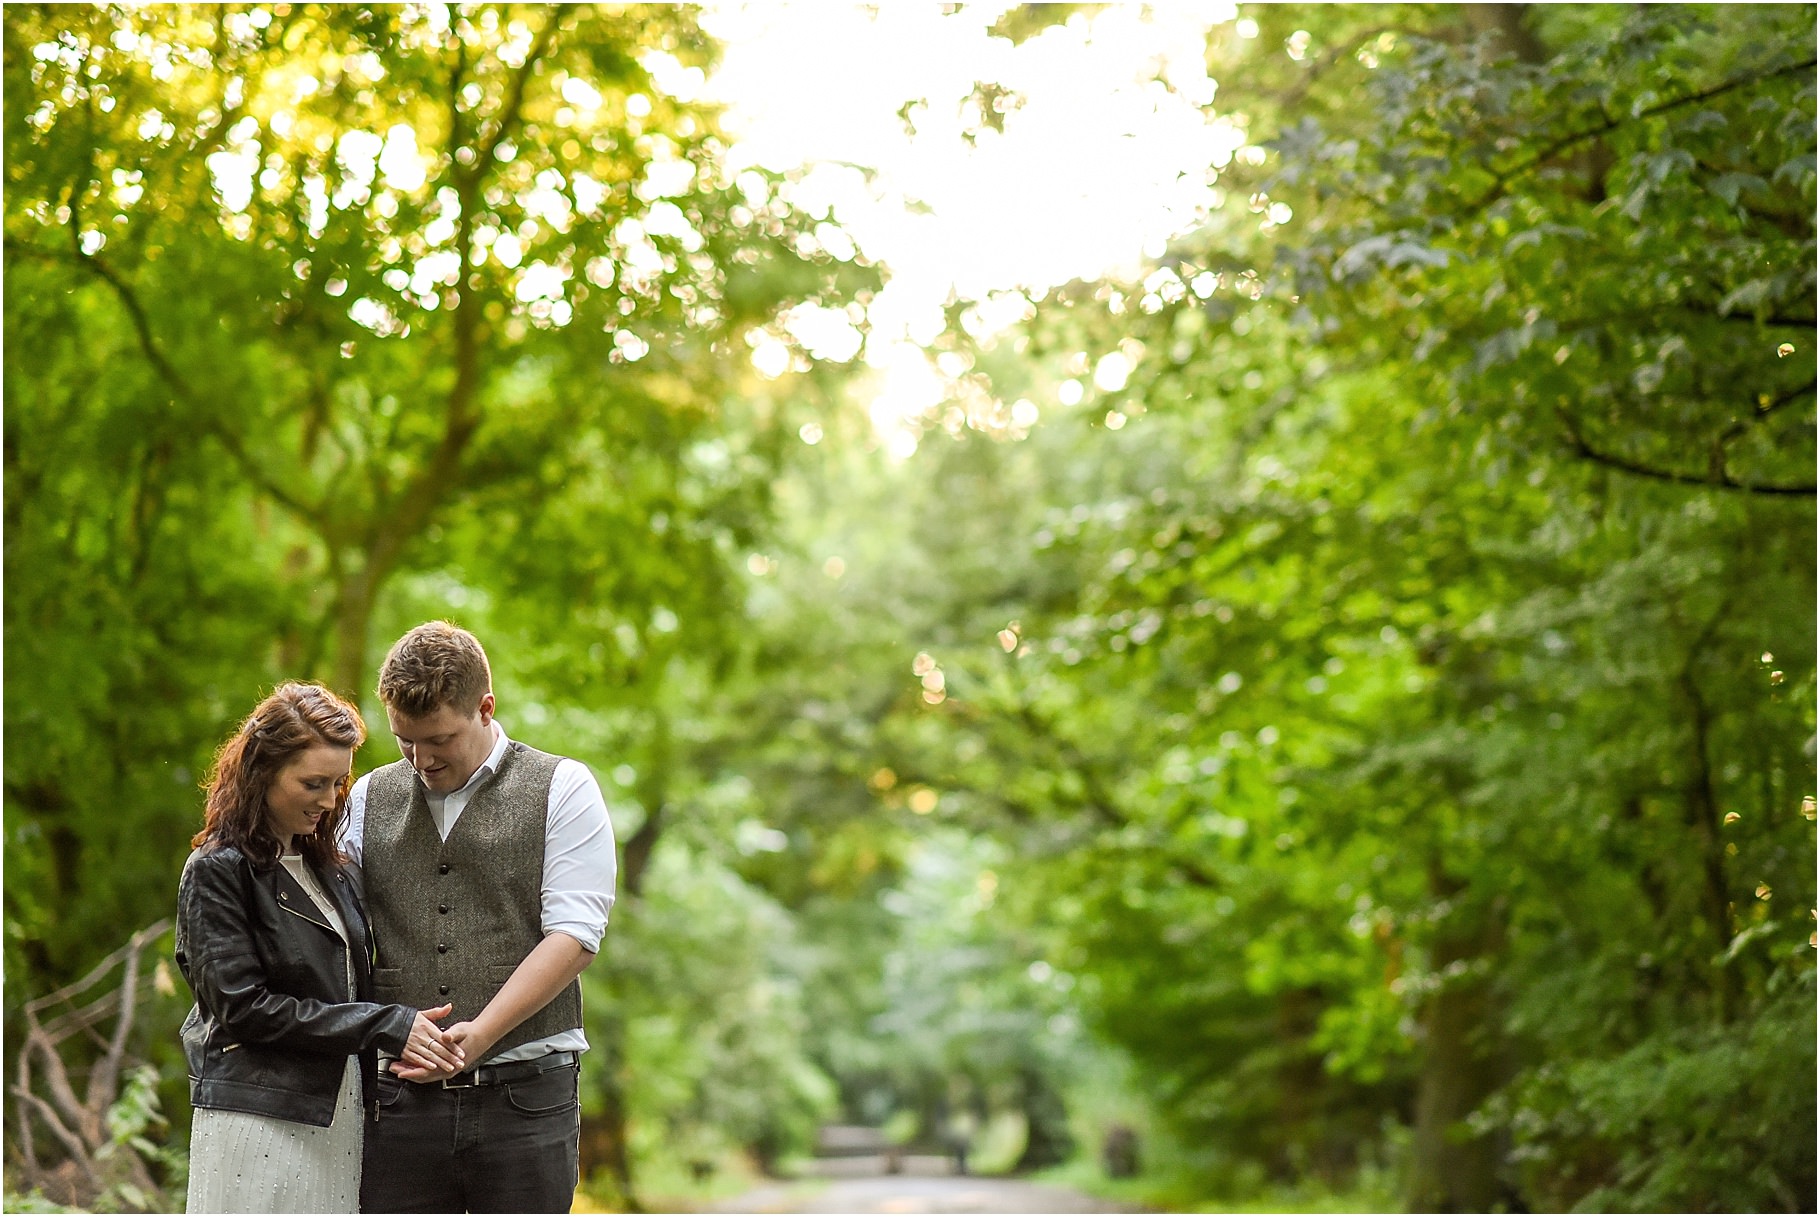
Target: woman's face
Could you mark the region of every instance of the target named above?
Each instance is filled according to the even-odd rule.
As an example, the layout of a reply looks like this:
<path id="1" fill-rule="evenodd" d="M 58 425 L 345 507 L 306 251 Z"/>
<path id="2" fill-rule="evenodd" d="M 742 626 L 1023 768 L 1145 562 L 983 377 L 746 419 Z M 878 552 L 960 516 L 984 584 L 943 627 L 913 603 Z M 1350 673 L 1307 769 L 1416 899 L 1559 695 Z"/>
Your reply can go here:
<path id="1" fill-rule="evenodd" d="M 288 844 L 291 838 L 313 834 L 320 819 L 335 809 L 342 784 L 351 772 L 352 750 L 325 744 L 317 744 L 296 756 L 278 772 L 269 786 L 266 800 L 268 823 L 279 840 Z"/>

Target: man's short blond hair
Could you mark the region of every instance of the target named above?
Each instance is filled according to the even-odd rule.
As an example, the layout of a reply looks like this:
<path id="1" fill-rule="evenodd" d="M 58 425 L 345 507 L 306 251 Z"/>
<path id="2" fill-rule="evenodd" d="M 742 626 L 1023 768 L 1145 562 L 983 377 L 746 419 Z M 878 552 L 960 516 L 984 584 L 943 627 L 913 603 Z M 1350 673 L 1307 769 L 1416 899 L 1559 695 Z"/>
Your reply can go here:
<path id="1" fill-rule="evenodd" d="M 475 635 L 446 621 L 432 621 L 413 628 L 392 646 L 380 669 L 377 692 L 386 707 L 412 718 L 425 717 L 448 705 L 465 714 L 477 706 L 481 697 L 491 691 L 490 667 L 484 650 Z"/>

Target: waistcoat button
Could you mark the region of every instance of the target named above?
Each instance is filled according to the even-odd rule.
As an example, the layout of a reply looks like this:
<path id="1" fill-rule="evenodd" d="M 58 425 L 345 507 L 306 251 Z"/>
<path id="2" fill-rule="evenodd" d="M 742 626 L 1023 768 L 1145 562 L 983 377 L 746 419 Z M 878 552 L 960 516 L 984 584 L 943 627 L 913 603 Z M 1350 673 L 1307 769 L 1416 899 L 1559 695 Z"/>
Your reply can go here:
<path id="1" fill-rule="evenodd" d="M 449 992 L 449 986 L 445 984 L 439 986 L 438 991 L 439 995 L 447 995 Z"/>
<path id="2" fill-rule="evenodd" d="M 451 868 L 447 862 L 440 864 L 439 869 L 439 874 L 447 874 Z"/>
<path id="3" fill-rule="evenodd" d="M 439 906 L 439 913 L 446 915 L 449 911 L 449 905 L 443 904 Z"/>
<path id="4" fill-rule="evenodd" d="M 448 945 L 439 943 L 437 947 L 437 952 L 440 954 L 446 953 Z"/>

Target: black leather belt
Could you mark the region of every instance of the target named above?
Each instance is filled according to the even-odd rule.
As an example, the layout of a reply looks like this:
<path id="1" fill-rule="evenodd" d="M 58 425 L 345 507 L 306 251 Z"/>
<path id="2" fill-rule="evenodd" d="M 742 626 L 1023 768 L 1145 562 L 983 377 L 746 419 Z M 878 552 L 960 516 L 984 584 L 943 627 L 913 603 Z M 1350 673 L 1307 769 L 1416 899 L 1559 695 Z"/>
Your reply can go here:
<path id="1" fill-rule="evenodd" d="M 444 1090 L 462 1089 L 528 1080 L 550 1071 L 574 1065 L 579 1061 L 579 1053 L 572 1050 L 554 1052 L 529 1060 L 484 1064 L 442 1080 L 440 1084 Z"/>

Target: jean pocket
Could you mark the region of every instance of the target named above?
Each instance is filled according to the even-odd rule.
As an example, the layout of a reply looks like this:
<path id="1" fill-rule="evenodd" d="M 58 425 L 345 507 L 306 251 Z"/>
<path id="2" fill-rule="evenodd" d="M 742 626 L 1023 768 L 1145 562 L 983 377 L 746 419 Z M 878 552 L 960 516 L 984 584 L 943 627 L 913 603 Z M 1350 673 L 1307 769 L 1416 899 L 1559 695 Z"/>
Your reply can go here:
<path id="1" fill-rule="evenodd" d="M 388 1109 L 396 1105 L 403 1095 L 408 1084 L 387 1069 L 381 1068 L 377 1082 L 377 1102 L 382 1109 Z"/>
<path id="2" fill-rule="evenodd" d="M 525 1116 L 542 1117 L 558 1115 L 576 1109 L 578 1105 L 578 1066 L 568 1066 L 546 1072 L 534 1078 L 504 1084 L 507 1101 L 515 1111 Z"/>

